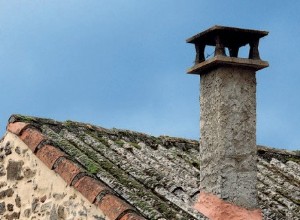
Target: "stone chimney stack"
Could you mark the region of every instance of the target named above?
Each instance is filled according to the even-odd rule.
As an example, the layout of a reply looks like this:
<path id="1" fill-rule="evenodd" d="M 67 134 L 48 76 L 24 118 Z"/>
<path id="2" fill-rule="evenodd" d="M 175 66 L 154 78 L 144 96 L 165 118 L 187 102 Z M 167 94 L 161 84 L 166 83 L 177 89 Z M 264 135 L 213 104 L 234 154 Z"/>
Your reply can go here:
<path id="1" fill-rule="evenodd" d="M 252 30 L 220 26 L 214 26 L 186 40 L 189 43 L 195 44 L 196 50 L 196 56 L 195 65 L 186 71 L 190 74 L 195 74 L 200 75 L 200 106 L 201 110 L 200 125 L 200 198 L 198 204 L 194 206 L 201 212 L 209 218 L 214 219 L 209 212 L 209 205 L 206 204 L 211 196 L 220 200 L 219 202 L 229 203 L 235 207 L 241 208 L 247 210 L 253 210 L 258 208 L 256 184 L 257 183 L 256 128 L 256 71 L 268 67 L 268 62 L 260 60 L 258 47 L 260 38 L 265 36 L 269 33 L 265 31 Z M 239 48 L 248 44 L 250 49 L 248 58 L 238 58 Z M 215 46 L 214 56 L 206 60 L 205 57 L 205 46 Z M 229 54 L 225 55 L 227 47 Z"/>

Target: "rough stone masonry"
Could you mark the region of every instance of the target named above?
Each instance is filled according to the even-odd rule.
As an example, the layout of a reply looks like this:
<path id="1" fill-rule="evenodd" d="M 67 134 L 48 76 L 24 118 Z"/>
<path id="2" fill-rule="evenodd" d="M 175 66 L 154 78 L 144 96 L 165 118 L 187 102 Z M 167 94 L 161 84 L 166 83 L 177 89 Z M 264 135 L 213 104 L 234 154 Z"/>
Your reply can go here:
<path id="1" fill-rule="evenodd" d="M 27 220 L 25 219 L 38 220 L 83 220 L 87 219 L 96 220 L 104 220 L 105 216 L 97 207 L 93 205 L 75 189 L 66 185 L 63 179 L 51 170 L 37 158 L 31 150 L 14 134 L 7 132 L 5 136 L 0 142 L 0 219 L 5 219 L 9 220 L 18 219 Z"/>
<path id="2" fill-rule="evenodd" d="M 201 75 L 201 96 L 200 100 L 201 112 L 201 120 L 200 124 L 201 128 L 200 157 L 201 165 L 200 174 L 201 190 L 212 193 L 219 196 L 225 200 L 231 201 L 243 207 L 252 208 L 257 208 L 256 177 L 257 173 L 256 162 L 256 102 L 255 96 L 256 92 L 256 86 L 255 71 L 246 68 L 238 67 L 224 67 L 214 69 L 208 74 Z"/>

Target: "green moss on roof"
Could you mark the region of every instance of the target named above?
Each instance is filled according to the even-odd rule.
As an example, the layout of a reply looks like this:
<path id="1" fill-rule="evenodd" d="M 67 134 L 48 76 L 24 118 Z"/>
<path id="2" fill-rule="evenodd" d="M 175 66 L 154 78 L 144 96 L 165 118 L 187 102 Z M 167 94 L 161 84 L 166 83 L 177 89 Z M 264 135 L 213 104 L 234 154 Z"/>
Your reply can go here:
<path id="1" fill-rule="evenodd" d="M 55 142 L 59 148 L 60 148 L 64 151 L 69 155 L 74 158 L 86 169 L 88 173 L 95 174 L 103 172 L 104 170 L 118 180 L 120 184 L 132 189 L 134 189 L 136 196 L 150 201 L 156 201 L 153 204 L 153 208 L 161 212 L 163 216 L 167 218 L 176 219 L 176 213 L 178 213 L 180 209 L 176 206 L 167 203 L 167 201 L 162 200 L 150 191 L 144 189 L 143 184 L 139 183 L 128 175 L 125 171 L 121 169 L 111 162 L 109 158 L 104 159 L 104 157 L 90 147 L 80 144 L 80 140 L 75 139 L 78 138 L 85 138 L 81 135 L 75 135 L 74 137 L 68 136 L 68 129 L 74 132 L 77 129 L 70 128 L 73 124 L 72 122 L 68 122 L 58 134 L 51 129 L 50 127 L 46 126 L 42 126 L 43 132 Z M 141 203 L 139 200 L 135 200 L 135 205 L 140 208 Z M 123 146 L 124 142 L 120 140 L 117 143 Z M 137 144 L 131 143 L 136 148 L 141 147 Z M 183 216 L 190 216 L 183 213 Z M 132 193 L 131 196 L 133 198 L 135 197 Z"/>
<path id="2" fill-rule="evenodd" d="M 121 140 L 117 140 L 114 142 L 120 146 L 123 146 L 124 144 L 125 143 Z"/>
<path id="3" fill-rule="evenodd" d="M 139 144 L 131 142 L 129 142 L 130 145 L 138 149 L 141 149 L 141 146 Z"/>

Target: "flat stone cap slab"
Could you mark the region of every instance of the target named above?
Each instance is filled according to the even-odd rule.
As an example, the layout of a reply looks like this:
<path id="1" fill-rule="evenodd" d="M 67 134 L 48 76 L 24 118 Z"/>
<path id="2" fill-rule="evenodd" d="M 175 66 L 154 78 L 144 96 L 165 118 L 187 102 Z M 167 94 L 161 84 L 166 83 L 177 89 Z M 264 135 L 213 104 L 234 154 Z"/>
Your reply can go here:
<path id="1" fill-rule="evenodd" d="M 269 66 L 269 62 L 260 60 L 255 60 L 243 58 L 239 58 L 222 56 L 216 56 L 212 58 L 203 62 L 197 64 L 187 70 L 188 75 L 189 74 L 196 74 L 201 75 L 199 74 L 205 73 L 209 70 L 213 68 L 215 68 L 222 65 L 223 66 L 233 66 L 254 69 L 255 71 L 260 70 Z"/>
<path id="2" fill-rule="evenodd" d="M 212 27 L 191 37 L 186 40 L 187 43 L 200 44 L 214 46 L 216 46 L 216 42 L 215 39 L 218 35 L 222 40 L 222 42 L 225 47 L 232 47 L 236 46 L 240 47 L 245 45 L 253 41 L 253 40 L 257 40 L 267 35 L 268 35 L 268 31 L 263 31 L 230 27 L 216 25 Z"/>

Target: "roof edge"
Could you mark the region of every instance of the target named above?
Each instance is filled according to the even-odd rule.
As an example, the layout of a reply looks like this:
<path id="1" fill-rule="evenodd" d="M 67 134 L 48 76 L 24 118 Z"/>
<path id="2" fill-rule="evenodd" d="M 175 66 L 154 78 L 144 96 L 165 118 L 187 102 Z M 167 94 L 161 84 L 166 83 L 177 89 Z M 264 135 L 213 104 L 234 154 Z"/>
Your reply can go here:
<path id="1" fill-rule="evenodd" d="M 7 131 L 14 134 L 25 143 L 28 148 L 50 169 L 59 174 L 64 181 L 70 186 L 74 187 L 79 192 L 89 201 L 96 206 L 107 216 L 111 219 L 128 220 L 145 220 L 145 218 L 131 205 L 125 200 L 116 194 L 113 189 L 112 189 L 103 182 L 95 178 L 80 167 L 66 156 L 61 150 L 54 146 L 47 144 L 47 139 L 34 125 L 31 125 L 29 121 L 27 122 L 18 121 L 19 117 L 13 114 L 8 121 Z M 30 120 L 35 119 L 31 117 Z M 54 122 L 56 121 L 49 119 Z"/>

